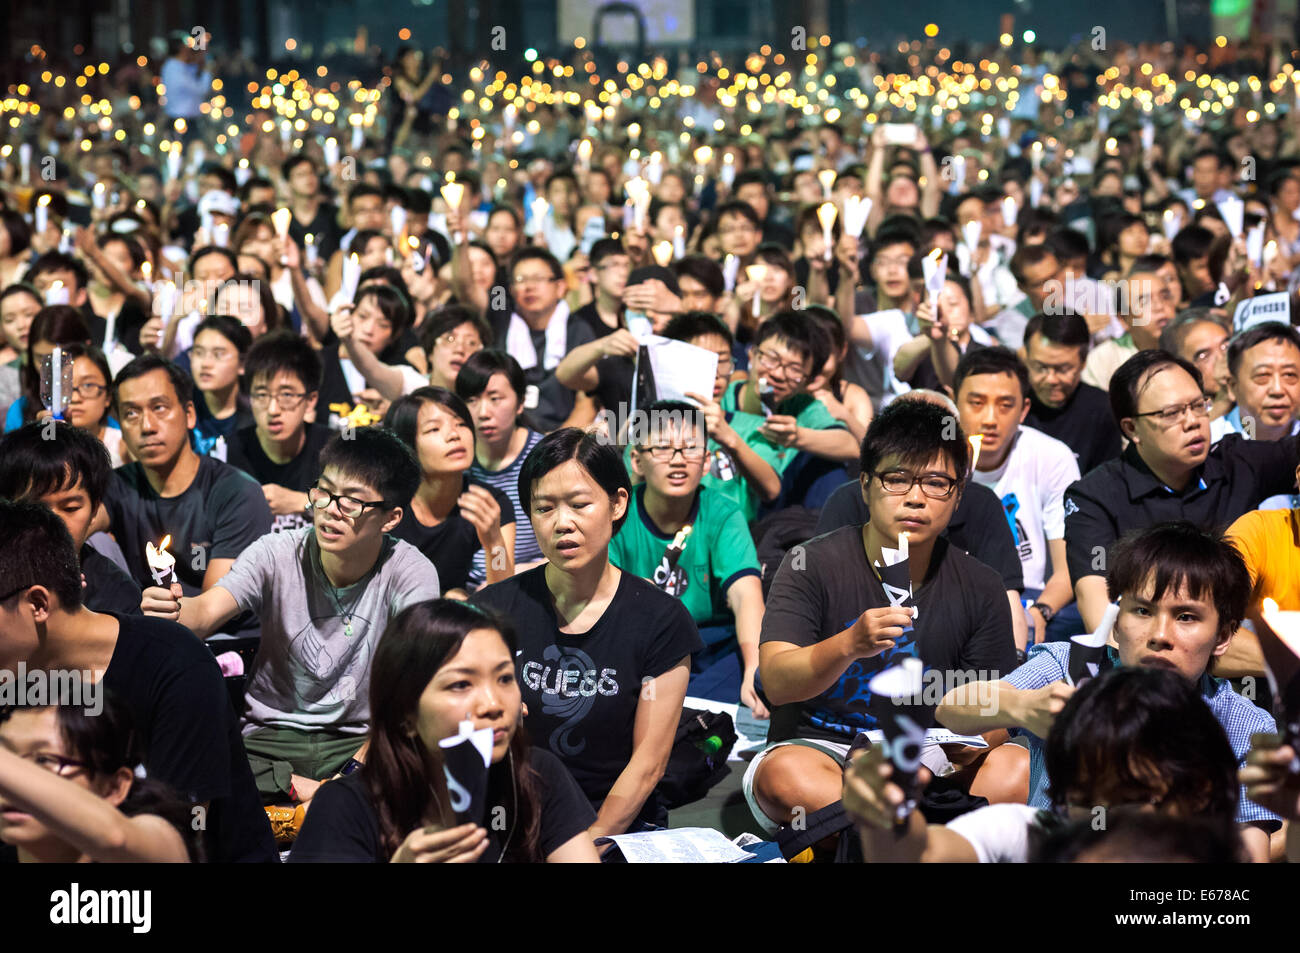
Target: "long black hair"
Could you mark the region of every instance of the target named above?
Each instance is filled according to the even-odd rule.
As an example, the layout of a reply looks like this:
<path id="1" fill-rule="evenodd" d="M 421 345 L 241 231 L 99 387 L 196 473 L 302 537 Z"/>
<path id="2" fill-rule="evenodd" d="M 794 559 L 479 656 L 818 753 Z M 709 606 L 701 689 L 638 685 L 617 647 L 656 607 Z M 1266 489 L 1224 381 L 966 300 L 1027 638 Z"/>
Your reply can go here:
<path id="1" fill-rule="evenodd" d="M 384 853 L 391 857 L 411 831 L 434 819 L 446 827 L 455 826 L 439 751 L 431 751 L 412 729 L 421 696 L 436 673 L 458 653 L 468 633 L 479 628 L 498 631 L 513 659 L 517 639 L 508 620 L 458 600 L 436 599 L 410 605 L 391 620 L 379 642 L 371 665 L 369 750 L 362 775 L 379 817 L 380 838 Z M 513 734 L 507 759 L 490 767 L 486 805 L 489 815 L 499 806 L 504 809 L 508 831 L 503 860 L 514 862 L 541 861 L 540 834 L 541 811 L 538 776 L 529 764 L 529 741 L 521 725 Z"/>

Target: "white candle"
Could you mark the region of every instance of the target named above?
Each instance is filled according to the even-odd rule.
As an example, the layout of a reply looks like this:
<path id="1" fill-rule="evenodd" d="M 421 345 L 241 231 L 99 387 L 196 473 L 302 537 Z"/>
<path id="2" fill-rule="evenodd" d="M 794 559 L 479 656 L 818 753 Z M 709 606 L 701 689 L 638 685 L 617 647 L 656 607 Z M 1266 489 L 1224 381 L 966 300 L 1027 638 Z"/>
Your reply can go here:
<path id="1" fill-rule="evenodd" d="M 182 154 L 182 144 L 178 141 L 173 141 L 168 154 L 168 177 L 169 181 L 175 181 L 180 178 L 183 155 Z"/>
<path id="2" fill-rule="evenodd" d="M 684 228 L 681 224 L 675 227 L 673 243 L 673 252 L 675 257 L 679 259 L 685 257 L 685 245 Z"/>
<path id="3" fill-rule="evenodd" d="M 836 178 L 837 172 L 833 169 L 824 169 L 817 172 L 817 177 L 823 188 L 824 198 L 830 200 L 832 193 L 832 188 Z"/>
<path id="4" fill-rule="evenodd" d="M 723 155 L 723 164 L 719 174 L 720 180 L 726 188 L 730 189 L 736 176 L 736 169 L 734 163 L 734 155 L 728 152 Z"/>
<path id="5" fill-rule="evenodd" d="M 318 262 L 318 251 L 315 242 L 315 238 L 313 234 L 309 233 L 305 235 L 305 250 L 306 264 L 308 268 L 314 268 Z"/>
<path id="6" fill-rule="evenodd" d="M 838 212 L 836 206 L 830 202 L 825 202 L 817 208 L 817 216 L 823 230 L 824 246 L 824 260 L 828 262 L 832 260 L 833 248 L 833 228 Z"/>
<path id="7" fill-rule="evenodd" d="M 281 207 L 272 213 L 271 217 L 277 237 L 282 239 L 287 237 L 292 219 L 292 211 L 286 207 Z"/>
<path id="8" fill-rule="evenodd" d="M 166 550 L 171 542 L 171 537 L 167 534 L 155 549 L 151 541 L 146 543 L 146 559 L 156 586 L 162 587 L 168 586 L 174 573 L 175 557 Z"/>
<path id="9" fill-rule="evenodd" d="M 653 246 L 652 251 L 653 256 L 660 267 L 667 267 L 673 259 L 674 252 L 672 243 L 665 240 L 657 243 Z"/>
<path id="10" fill-rule="evenodd" d="M 34 212 L 34 227 L 37 235 L 43 235 L 48 227 L 48 209 L 51 201 L 51 197 L 48 193 L 40 196 L 36 204 Z"/>
<path id="11" fill-rule="evenodd" d="M 106 206 L 107 197 L 105 184 L 101 182 L 97 182 L 94 186 L 92 192 L 92 200 L 94 209 L 102 211 Z"/>
<path id="12" fill-rule="evenodd" d="M 364 143 L 364 131 L 360 122 L 353 123 L 351 135 L 351 148 L 353 152 L 359 151 L 362 147 Z"/>
<path id="13" fill-rule="evenodd" d="M 62 380 L 63 376 L 62 369 L 63 361 L 62 348 L 56 345 L 51 356 L 51 382 L 52 388 L 51 409 L 55 419 L 62 419 L 63 407 Z"/>
<path id="14" fill-rule="evenodd" d="M 327 168 L 333 168 L 339 161 L 339 148 L 337 138 L 330 137 L 325 140 L 324 147 L 324 157 Z"/>
<path id="15" fill-rule="evenodd" d="M 32 149 L 30 143 L 23 142 L 19 147 L 19 154 L 21 170 L 21 184 L 25 186 L 30 185 L 30 168 Z"/>
<path id="16" fill-rule="evenodd" d="M 345 299 L 349 302 L 354 300 L 361 273 L 361 267 L 358 253 L 352 252 L 343 260 L 341 285 L 340 289 Z"/>
<path id="17" fill-rule="evenodd" d="M 754 317 L 759 317 L 761 309 L 761 283 L 767 274 L 767 264 L 759 262 L 746 267 L 746 277 L 756 285 L 753 303 L 752 313 Z"/>

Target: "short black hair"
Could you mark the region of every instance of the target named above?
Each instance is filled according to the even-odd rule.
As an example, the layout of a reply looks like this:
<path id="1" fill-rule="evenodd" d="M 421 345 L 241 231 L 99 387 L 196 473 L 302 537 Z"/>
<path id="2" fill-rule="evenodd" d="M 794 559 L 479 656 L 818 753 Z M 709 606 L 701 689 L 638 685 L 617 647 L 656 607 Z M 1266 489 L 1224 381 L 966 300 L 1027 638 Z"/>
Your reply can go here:
<path id="1" fill-rule="evenodd" d="M 101 503 L 113 478 L 111 458 L 104 444 L 92 434 L 62 421 L 55 421 L 55 439 L 45 440 L 46 423 L 31 423 L 0 436 L 0 498 L 34 501 L 48 494 L 74 489 L 79 482 L 89 496 L 92 509 Z"/>
<path id="2" fill-rule="evenodd" d="M 320 468 L 322 472 L 331 466 L 345 474 L 375 488 L 388 507 L 407 506 L 419 487 L 422 475 L 411 449 L 392 433 L 381 427 L 362 427 L 349 432 L 334 435 L 320 452 Z"/>
<path id="3" fill-rule="evenodd" d="M 505 350 L 485 348 L 468 357 L 458 373 L 455 383 L 457 396 L 466 401 L 478 397 L 486 390 L 492 376 L 498 373 L 504 374 L 522 406 L 526 393 L 526 379 L 523 371 L 516 359 Z"/>
<path id="4" fill-rule="evenodd" d="M 1048 257 L 1054 257 L 1060 260 L 1054 248 L 1045 242 L 1034 245 L 1024 245 L 1018 248 L 1011 258 L 1008 267 L 1018 284 L 1025 284 L 1024 268 L 1040 264 Z"/>
<path id="5" fill-rule="evenodd" d="M 1115 544 L 1110 554 L 1107 581 L 1109 599 L 1116 601 L 1122 595 L 1139 593 L 1154 574 L 1151 598 L 1158 601 L 1165 593 L 1185 589 L 1192 598 L 1209 600 L 1214 604 L 1219 617 L 1219 637 L 1234 632 L 1246 614 L 1252 591 L 1250 574 L 1239 552 L 1227 538 L 1206 532 L 1186 520 L 1158 524 L 1126 535 Z"/>
<path id="6" fill-rule="evenodd" d="M 531 519 L 531 503 L 534 486 L 543 476 L 571 460 L 576 460 L 612 500 L 620 488 L 631 495 L 631 484 L 619 451 L 596 435 L 574 427 L 566 427 L 555 431 L 540 440 L 529 453 L 520 469 L 518 480 L 518 497 L 521 510 Z M 613 531 L 616 535 L 627 516 L 626 508 L 623 515 L 614 521 Z"/>
<path id="7" fill-rule="evenodd" d="M 1199 225 L 1188 225 L 1179 230 L 1171 242 L 1171 248 L 1174 260 L 1177 265 L 1184 265 L 1194 260 L 1208 256 L 1215 241 L 1215 235 L 1208 229 Z"/>
<path id="8" fill-rule="evenodd" d="M 1227 361 L 1230 373 L 1235 380 L 1246 350 L 1270 341 L 1278 341 L 1292 344 L 1300 352 L 1300 333 L 1290 325 L 1275 321 L 1260 323 L 1242 331 L 1231 338 L 1227 352 Z"/>
<path id="9" fill-rule="evenodd" d="M 701 255 L 688 255 L 670 264 L 670 267 L 679 278 L 689 276 L 701 284 L 712 297 L 719 297 L 725 290 L 725 277 L 721 267 L 713 260 Z"/>
<path id="10" fill-rule="evenodd" d="M 472 416 L 464 401 L 452 391 L 436 386 L 423 386 L 399 398 L 391 404 L 383 420 L 383 426 L 398 437 L 412 452 L 418 460 L 418 425 L 420 409 L 427 403 L 438 405 L 452 411 L 473 433 L 475 428 Z"/>
<path id="11" fill-rule="evenodd" d="M 527 245 L 514 252 L 509 264 L 509 274 L 512 279 L 519 264 L 528 260 L 538 260 L 546 263 L 551 272 L 553 280 L 559 281 L 564 279 L 564 272 L 563 267 L 557 258 L 549 251 L 538 246 Z"/>
<path id="12" fill-rule="evenodd" d="M 357 305 L 367 297 L 374 299 L 379 310 L 392 327 L 391 343 L 397 343 L 411 322 L 412 318 L 409 300 L 403 289 L 396 288 L 389 284 L 376 283 L 372 284 L 361 284 L 354 299 Z"/>
<path id="13" fill-rule="evenodd" d="M 1235 756 L 1221 725 L 1195 685 L 1176 672 L 1135 666 L 1117 667 L 1087 681 L 1072 695 L 1054 722 L 1045 745 L 1045 768 L 1050 779 L 1049 796 L 1058 809 L 1072 802 L 1095 805 L 1102 797 L 1122 803 L 1147 803 L 1156 794 L 1180 807 L 1179 814 L 1233 818 L 1239 794 Z M 1152 778 L 1160 778 L 1161 790 L 1152 790 Z"/>
<path id="14" fill-rule="evenodd" d="M 281 176 L 284 180 L 288 180 L 291 174 L 296 167 L 303 164 L 307 164 L 311 166 L 314 173 L 316 170 L 315 161 L 309 156 L 301 151 L 290 156 L 283 161 L 281 165 Z"/>
<path id="15" fill-rule="evenodd" d="M 763 224 L 755 209 L 748 203 L 738 199 L 733 199 L 720 205 L 715 212 L 714 219 L 715 223 L 720 223 L 724 215 L 739 215 L 747 219 L 754 229 L 761 232 Z"/>
<path id="16" fill-rule="evenodd" d="M 1009 374 L 1019 382 L 1022 397 L 1030 396 L 1031 390 L 1027 369 L 1014 352 L 1004 346 L 996 346 L 970 350 L 960 359 L 954 373 L 953 386 L 954 395 L 959 394 L 962 385 L 967 378 L 976 375 L 991 375 Z"/>
<path id="17" fill-rule="evenodd" d="M 1171 354 L 1180 355 L 1190 329 L 1203 323 L 1216 325 L 1231 335 L 1232 331 L 1231 322 L 1223 315 L 1215 312 L 1211 307 L 1196 307 L 1184 310 L 1162 330 L 1159 340 L 1159 347 Z"/>
<path id="18" fill-rule="evenodd" d="M 1059 346 L 1078 348 L 1081 360 L 1086 358 L 1090 347 L 1091 335 L 1085 319 L 1073 311 L 1057 314 L 1038 313 L 1031 317 L 1026 326 L 1023 339 L 1027 350 L 1030 341 L 1036 335 L 1041 335 L 1046 342 Z"/>
<path id="19" fill-rule="evenodd" d="M 798 311 L 788 309 L 776 312 L 762 322 L 755 331 L 753 337 L 753 346 L 756 350 L 769 339 L 780 338 L 792 350 L 811 362 L 810 377 L 819 373 L 824 366 L 830 352 L 830 343 L 824 331 Z"/>
<path id="20" fill-rule="evenodd" d="M 229 263 L 233 272 L 238 273 L 238 262 L 236 253 L 230 248 L 213 245 L 207 245 L 193 250 L 188 259 L 187 269 L 191 275 L 198 261 L 211 255 L 223 256 Z"/>
<path id="21" fill-rule="evenodd" d="M 678 400 L 657 400 L 644 407 L 646 425 L 643 436 L 647 438 L 669 425 L 680 425 L 698 429 L 706 444 L 708 435 L 706 419 L 701 409 L 693 404 Z M 640 447 L 647 446 L 641 442 Z"/>
<path id="22" fill-rule="evenodd" d="M 182 406 L 193 403 L 193 381 L 189 375 L 172 362 L 153 352 L 146 352 L 131 361 L 118 372 L 112 384 L 113 407 L 120 412 L 120 388 L 123 383 L 160 369 L 165 371 L 171 382 L 175 393 Z"/>
<path id="23" fill-rule="evenodd" d="M 1099 862 L 1228 864 L 1242 862 L 1240 834 L 1232 818 L 1197 816 L 1193 817 L 1117 809 L 1108 812 L 1102 827 L 1093 816 L 1060 826 L 1031 832 L 1030 863 L 1060 863 Z"/>
<path id="24" fill-rule="evenodd" d="M 595 268 L 606 258 L 618 255 L 627 255 L 627 251 L 620 240 L 611 238 L 603 238 L 596 241 L 592 246 L 588 255 L 590 265 Z"/>
<path id="25" fill-rule="evenodd" d="M 1162 350 L 1146 349 L 1133 355 L 1117 368 L 1110 379 L 1108 391 L 1112 415 L 1118 425 L 1124 418 L 1134 418 L 1144 379 L 1149 383 L 1151 375 L 1155 372 L 1168 367 L 1179 367 L 1192 376 L 1198 388 L 1204 390 L 1202 374 L 1190 361 Z"/>
<path id="26" fill-rule="evenodd" d="M 1062 226 L 1053 229 L 1048 233 L 1043 244 L 1051 250 L 1061 262 L 1068 259 L 1086 258 L 1091 252 L 1087 236 L 1078 230 L 1070 227 Z"/>
<path id="27" fill-rule="evenodd" d="M 32 586 L 41 585 L 57 596 L 64 610 L 75 611 L 82 605 L 81 571 L 74 542 L 62 519 L 46 506 L 33 502 L 18 502 L 0 499 L 0 581 L 0 592 L 9 593 L 8 601 Z"/>
<path id="28" fill-rule="evenodd" d="M 760 168 L 748 168 L 737 173 L 732 181 L 731 193 L 736 195 L 742 186 L 752 184 L 760 185 L 766 190 L 770 185 L 769 177 L 766 171 Z"/>
<path id="29" fill-rule="evenodd" d="M 669 339 L 688 342 L 693 339 L 707 335 L 716 335 L 723 338 L 730 347 L 734 341 L 734 336 L 729 327 L 722 319 L 713 313 L 702 311 L 689 311 L 674 316 L 663 329 L 663 336 Z"/>
<path id="30" fill-rule="evenodd" d="M 865 434 L 860 451 L 860 467 L 862 474 L 875 473 L 882 460 L 896 455 L 903 465 L 918 469 L 927 465 L 937 456 L 945 455 L 953 467 L 959 483 L 965 480 L 970 466 L 969 445 L 957 419 L 951 411 L 928 400 L 894 400 L 876 415 Z"/>
<path id="31" fill-rule="evenodd" d="M 252 335 L 248 328 L 239 318 L 225 314 L 209 314 L 194 329 L 193 339 L 196 340 L 199 334 L 208 330 L 212 330 L 226 338 L 236 349 L 241 358 L 247 355 L 253 343 Z"/>
<path id="32" fill-rule="evenodd" d="M 86 289 L 89 282 L 89 271 L 79 257 L 57 251 L 46 251 L 32 263 L 23 280 L 34 284 L 37 277 L 46 273 L 67 271 L 73 274 L 77 283 L 77 290 Z"/>
<path id="33" fill-rule="evenodd" d="M 347 195 L 346 202 L 348 208 L 350 209 L 356 200 L 363 197 L 377 197 L 382 200 L 385 196 L 384 190 L 377 186 L 364 182 L 359 182 L 350 189 Z"/>
<path id="34" fill-rule="evenodd" d="M 305 338 L 289 330 L 285 330 L 262 335 L 250 348 L 245 359 L 244 377 L 250 387 L 256 384 L 261 377 L 267 385 L 280 372 L 288 372 L 297 378 L 308 394 L 319 391 L 323 374 L 323 364 L 317 352 Z"/>

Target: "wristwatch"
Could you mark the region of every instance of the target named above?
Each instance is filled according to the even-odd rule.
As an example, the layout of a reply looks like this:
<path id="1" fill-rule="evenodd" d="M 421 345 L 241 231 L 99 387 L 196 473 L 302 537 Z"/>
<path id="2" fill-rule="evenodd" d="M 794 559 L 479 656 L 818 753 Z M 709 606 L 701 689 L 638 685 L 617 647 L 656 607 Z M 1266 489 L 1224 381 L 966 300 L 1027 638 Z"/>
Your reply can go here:
<path id="1" fill-rule="evenodd" d="M 1045 622 L 1050 623 L 1056 611 L 1050 606 L 1042 602 L 1035 602 L 1030 607 L 1038 610 L 1043 617 Z"/>

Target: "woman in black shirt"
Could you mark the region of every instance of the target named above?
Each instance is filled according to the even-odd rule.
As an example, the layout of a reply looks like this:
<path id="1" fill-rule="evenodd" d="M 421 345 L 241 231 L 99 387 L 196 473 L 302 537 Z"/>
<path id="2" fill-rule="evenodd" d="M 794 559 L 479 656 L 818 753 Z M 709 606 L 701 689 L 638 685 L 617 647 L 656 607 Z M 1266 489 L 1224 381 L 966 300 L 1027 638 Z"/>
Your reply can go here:
<path id="1" fill-rule="evenodd" d="M 667 765 L 686 693 L 691 654 L 703 648 L 694 621 L 679 600 L 613 565 L 608 558 L 609 542 L 626 517 L 630 486 L 618 449 L 577 428 L 563 428 L 542 439 L 526 458 L 519 477 L 519 496 L 547 563 L 481 590 L 472 598 L 517 622 L 520 648 L 515 660 L 528 710 L 526 727 L 533 741 L 561 758 L 598 812 L 594 836 L 618 834 L 667 823 L 654 793 Z"/>
<path id="2" fill-rule="evenodd" d="M 412 449 L 421 468 L 421 484 L 393 535 L 414 545 L 435 565 L 443 593 L 455 594 L 466 586 L 476 551 L 484 550 L 488 583 L 510 578 L 514 571 L 515 512 L 509 497 L 496 488 L 470 481 L 467 474 L 474 461 L 474 422 L 464 402 L 450 391 L 433 386 L 420 388 L 394 402 L 384 420 L 384 425 Z"/>
<path id="3" fill-rule="evenodd" d="M 365 766 L 323 785 L 314 798 L 289 862 L 595 862 L 598 858 L 588 830 L 595 814 L 560 761 L 545 750 L 531 750 L 521 726 L 522 699 L 514 673 L 515 636 L 509 623 L 464 603 L 442 599 L 413 604 L 394 618 L 378 643 L 371 669 L 371 721 Z M 466 776 L 449 785 L 442 742 L 459 734 L 461 721 L 470 721 L 474 730 L 493 729 L 485 791 L 478 806 L 462 798 Z"/>

